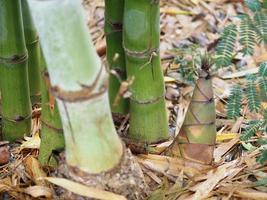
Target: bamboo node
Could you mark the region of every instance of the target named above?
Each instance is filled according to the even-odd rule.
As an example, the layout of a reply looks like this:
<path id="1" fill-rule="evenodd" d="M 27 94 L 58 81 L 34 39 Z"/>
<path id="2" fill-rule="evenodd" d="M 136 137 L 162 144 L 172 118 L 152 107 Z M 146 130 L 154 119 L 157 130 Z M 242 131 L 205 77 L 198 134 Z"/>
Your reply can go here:
<path id="1" fill-rule="evenodd" d="M 31 45 L 35 45 L 39 43 L 39 37 L 36 38 L 36 39 L 28 43 L 26 43 L 27 46 Z"/>
<path id="2" fill-rule="evenodd" d="M 47 83 L 48 83 L 50 90 L 54 97 L 55 97 L 65 102 L 71 102 L 86 101 L 92 99 L 101 95 L 107 92 L 108 88 L 108 79 L 105 79 L 103 83 L 99 86 L 99 83 L 101 75 L 103 71 L 103 64 L 94 82 L 90 85 L 88 85 L 80 84 L 81 88 L 80 90 L 74 91 L 67 91 L 62 89 L 58 86 L 52 86 L 49 78 L 48 73 L 44 73 L 45 78 Z"/>
<path id="3" fill-rule="evenodd" d="M 23 117 L 25 116 L 15 116 L 17 117 L 13 119 L 3 116 L 2 115 L 2 119 L 13 123 L 17 123 L 25 121 L 31 118 L 32 117 L 31 113 L 30 115 Z"/>
<path id="4" fill-rule="evenodd" d="M 146 59 L 150 59 L 155 55 L 159 55 L 159 49 L 158 47 L 154 48 L 149 48 L 142 51 L 133 51 L 129 49 L 123 44 L 123 47 L 125 52 L 127 56 L 141 58 Z"/>
<path id="5" fill-rule="evenodd" d="M 132 95 L 130 98 L 130 100 L 138 104 L 151 104 L 156 103 L 162 99 L 164 98 L 164 94 L 160 96 L 158 96 L 158 97 L 146 100 L 138 100 L 134 98 L 133 97 Z"/>
<path id="6" fill-rule="evenodd" d="M 105 19 L 105 21 L 106 25 L 110 25 L 110 26 L 112 30 L 113 31 L 107 32 L 105 32 L 105 35 L 108 35 L 115 32 L 121 32 L 123 27 L 123 24 L 120 22 L 113 22 L 107 19 Z"/>
<path id="7" fill-rule="evenodd" d="M 54 131 L 59 134 L 63 134 L 63 129 L 61 128 L 57 128 L 50 124 L 46 122 L 42 119 L 41 120 L 42 125 L 43 125 L 49 129 L 53 130 Z"/>
<path id="8" fill-rule="evenodd" d="M 24 53 L 26 54 L 18 55 L 13 55 L 12 57 L 6 58 L 0 57 L 0 63 L 7 64 L 19 64 L 25 62 L 28 58 L 28 53 Z"/>

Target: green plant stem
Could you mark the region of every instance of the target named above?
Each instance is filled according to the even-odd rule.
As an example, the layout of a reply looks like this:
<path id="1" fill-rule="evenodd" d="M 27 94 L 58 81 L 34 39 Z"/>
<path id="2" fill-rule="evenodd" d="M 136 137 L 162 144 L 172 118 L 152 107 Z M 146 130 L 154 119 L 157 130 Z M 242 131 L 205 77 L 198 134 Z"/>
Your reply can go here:
<path id="1" fill-rule="evenodd" d="M 55 166 L 57 163 L 53 156 L 53 150 L 60 150 L 64 148 L 64 138 L 62 125 L 57 105 L 53 96 L 49 91 L 49 87 L 48 82 L 49 78 L 47 70 L 45 61 L 43 55 L 41 57 L 41 62 L 40 66 L 42 74 L 41 90 L 42 98 L 42 104 L 41 121 L 42 125 L 41 132 L 41 142 L 38 159 L 42 165 L 50 165 Z"/>
<path id="2" fill-rule="evenodd" d="M 99 173 L 113 168 L 119 164 L 123 154 L 123 147 L 114 127 L 110 111 L 107 89 L 108 78 L 104 68 L 101 64 L 88 33 L 88 30 L 84 22 L 83 11 L 80 2 L 71 0 L 59 1 L 42 1 L 30 0 L 29 4 L 34 17 L 35 24 L 40 35 L 40 39 L 48 69 L 51 83 L 51 90 L 57 101 L 64 131 L 66 160 L 68 166 L 90 173 Z"/>
<path id="3" fill-rule="evenodd" d="M 161 68 L 159 50 L 159 38 L 160 34 L 159 25 L 159 1 L 143 0 L 126 0 L 124 14 L 123 43 L 126 56 L 126 60 L 127 74 L 128 78 L 134 77 L 134 81 L 130 88 L 132 95 L 130 99 L 130 124 L 129 137 L 143 142 L 154 143 L 168 138 L 168 125 L 165 105 L 164 92 L 165 94 L 164 87 L 163 74 Z"/>
<path id="4" fill-rule="evenodd" d="M 27 59 L 28 57 L 24 39 L 22 16 L 20 0 L 2 0 L 0 6 L 0 76 L 1 76 L 0 80 L 2 107 L 2 116 L 3 124 L 2 128 L 3 138 L 6 140 L 13 141 L 19 138 L 22 138 L 24 134 L 29 134 L 31 129 L 31 110 L 29 93 L 29 89 L 27 69 Z"/>
<path id="5" fill-rule="evenodd" d="M 41 100 L 40 97 L 41 97 L 40 84 L 40 72 L 39 68 L 40 62 L 40 51 L 39 40 L 37 32 L 35 28 L 31 17 L 27 0 L 22 0 L 21 3 L 22 7 L 22 11 L 24 30 L 25 39 L 26 45 L 28 52 L 28 75 L 30 91 L 30 96 L 32 104 L 32 105 L 39 104 Z"/>
<path id="6" fill-rule="evenodd" d="M 122 81 L 125 81 L 126 77 L 125 57 L 122 42 L 123 11 L 124 7 L 124 0 L 105 0 L 105 29 L 107 48 L 107 58 L 110 70 L 112 70 L 110 74 L 109 87 L 109 96 L 111 108 L 113 113 L 127 114 L 129 110 L 129 101 L 123 98 L 119 92 L 120 86 Z"/>

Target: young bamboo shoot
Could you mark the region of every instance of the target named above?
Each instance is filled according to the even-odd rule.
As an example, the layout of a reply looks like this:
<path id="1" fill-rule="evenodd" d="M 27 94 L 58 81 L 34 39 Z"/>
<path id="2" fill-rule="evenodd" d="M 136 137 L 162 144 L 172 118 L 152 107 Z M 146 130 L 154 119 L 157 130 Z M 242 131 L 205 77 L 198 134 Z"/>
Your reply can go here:
<path id="1" fill-rule="evenodd" d="M 208 61 L 204 59 L 202 63 L 202 70 L 199 74 L 199 78 L 196 83 L 191 102 L 188 109 L 182 126 L 178 135 L 171 148 L 171 152 L 176 156 L 181 156 L 188 159 L 206 164 L 211 164 L 213 157 L 213 151 L 215 146 L 216 134 L 216 130 L 215 121 L 216 117 L 215 106 L 213 96 L 212 83 L 211 78 L 208 71 L 209 67 L 210 67 Z"/>

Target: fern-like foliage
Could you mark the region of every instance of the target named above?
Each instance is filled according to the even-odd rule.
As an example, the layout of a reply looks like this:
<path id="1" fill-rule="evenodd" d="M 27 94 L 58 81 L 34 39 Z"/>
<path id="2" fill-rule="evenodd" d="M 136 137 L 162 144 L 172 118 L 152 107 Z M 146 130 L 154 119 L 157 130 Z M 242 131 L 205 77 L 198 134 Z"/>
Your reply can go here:
<path id="1" fill-rule="evenodd" d="M 189 61 L 185 59 L 181 56 L 177 56 L 174 61 L 174 63 L 179 65 L 178 72 L 179 73 L 181 74 L 182 78 L 186 81 L 190 83 L 194 82 L 196 79 L 194 72 L 194 69 L 192 65 L 192 61 Z"/>
<path id="2" fill-rule="evenodd" d="M 258 36 L 258 42 L 262 42 L 263 41 L 266 45 L 267 43 L 267 18 L 266 11 L 264 10 L 260 10 L 262 11 L 257 11 L 254 16 L 254 21 L 256 29 L 255 29 Z"/>
<path id="3" fill-rule="evenodd" d="M 263 149 L 265 150 L 261 150 L 261 153 L 259 157 L 257 157 L 257 162 L 261 163 L 259 164 L 264 164 L 267 160 L 267 149 Z"/>
<path id="4" fill-rule="evenodd" d="M 267 64 L 266 62 L 262 62 L 259 67 L 259 71 L 258 72 L 259 76 L 258 80 L 260 92 L 260 95 L 263 100 L 267 100 Z"/>
<path id="5" fill-rule="evenodd" d="M 267 77 L 267 63 L 266 62 L 262 62 L 259 67 L 259 72 L 258 70 L 259 75 L 263 77 Z"/>
<path id="6" fill-rule="evenodd" d="M 256 87 L 255 80 L 256 82 L 256 77 L 252 75 L 251 75 L 247 77 L 246 91 L 245 89 L 246 96 L 248 100 L 248 107 L 251 112 L 256 111 L 254 112 L 258 112 L 258 111 L 260 107 L 260 100 Z"/>
<path id="7" fill-rule="evenodd" d="M 259 85 L 260 93 L 261 98 L 263 99 L 267 99 L 267 79 L 263 77 L 260 77 L 258 81 Z"/>
<path id="8" fill-rule="evenodd" d="M 240 137 L 240 138 L 242 141 L 246 141 L 250 139 L 251 137 L 255 135 L 258 130 L 259 132 L 259 130 L 261 127 L 263 123 L 263 121 L 259 120 L 254 120 L 252 121 L 251 121 L 245 131 Z"/>
<path id="9" fill-rule="evenodd" d="M 260 10 L 261 8 L 261 3 L 257 0 L 244 0 L 244 1 L 246 5 L 250 10 L 254 12 Z"/>
<path id="10" fill-rule="evenodd" d="M 242 17 L 242 19 L 240 25 L 240 37 L 239 41 L 243 48 L 242 49 L 242 53 L 245 55 L 253 55 L 254 51 L 254 48 L 256 44 L 256 34 L 254 30 L 255 30 L 253 23 L 249 16 L 246 14 L 245 13 Z"/>
<path id="11" fill-rule="evenodd" d="M 228 102 L 227 107 L 227 114 L 228 118 L 233 119 L 234 119 L 240 116 L 241 107 L 242 95 L 242 90 L 240 86 L 239 85 L 235 85 L 231 90 L 231 91 Z"/>
<path id="12" fill-rule="evenodd" d="M 237 29 L 236 25 L 232 24 L 225 28 L 222 34 L 218 44 L 216 48 L 217 55 L 216 56 L 216 65 L 219 66 L 227 66 L 231 64 L 231 61 L 234 53 L 234 49 L 237 38 Z"/>

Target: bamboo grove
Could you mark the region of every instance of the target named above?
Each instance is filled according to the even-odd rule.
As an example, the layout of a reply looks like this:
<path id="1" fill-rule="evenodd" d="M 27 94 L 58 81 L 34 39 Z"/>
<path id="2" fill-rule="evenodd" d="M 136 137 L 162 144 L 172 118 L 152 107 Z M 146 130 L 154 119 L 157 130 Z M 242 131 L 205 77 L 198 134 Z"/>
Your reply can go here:
<path id="1" fill-rule="evenodd" d="M 65 160 L 62 161 L 67 170 L 61 173 L 76 181 L 114 191 L 122 194 L 127 186 L 126 196 L 132 199 L 136 198 L 135 190 L 145 190 L 144 181 L 138 165 L 134 163 L 131 151 L 136 152 L 134 148 L 141 144 L 142 147 L 170 140 L 167 114 L 165 102 L 165 89 L 160 57 L 160 2 L 156 0 L 105 0 L 105 26 L 107 66 L 102 62 L 95 49 L 86 24 L 81 1 L 65 0 L 42 1 L 34 0 L 0 0 L 0 78 L 1 110 L 2 125 L 1 134 L 2 139 L 15 143 L 31 133 L 32 109 L 41 108 L 41 142 L 38 159 L 43 166 L 61 166 L 53 155 L 53 151 L 60 151 L 64 149 Z M 201 56 L 201 61 L 197 70 L 197 78 L 191 101 L 182 126 L 178 135 L 174 139 L 170 147 L 165 150 L 164 154 L 183 158 L 206 164 L 212 164 L 216 135 L 215 119 L 216 115 L 212 89 L 211 72 L 214 64 L 208 53 Z M 232 58 L 233 44 L 237 35 L 236 25 L 230 25 L 224 31 L 217 47 L 216 65 L 228 65 Z M 129 132 L 122 138 L 117 134 L 112 117 L 120 116 L 124 117 L 129 114 Z M 236 117 L 240 112 L 239 107 L 241 88 L 235 87 L 231 100 L 236 102 L 229 103 L 229 116 Z M 241 34 L 240 43 L 244 45 L 243 54 L 250 54 L 254 51 L 251 46 L 250 37 L 245 41 L 246 37 Z M 262 77 L 258 79 L 266 90 L 266 64 L 262 64 L 261 70 Z M 249 78 L 250 90 L 247 94 L 248 98 L 255 98 L 253 83 L 257 79 Z M 117 180 L 116 174 L 127 174 L 126 178 Z M 256 101 L 252 109 L 261 110 Z M 259 30 L 261 35 L 265 35 L 266 27 Z M 244 23 L 240 25 L 245 29 L 252 28 Z M 244 16 L 243 20 L 250 22 L 251 18 Z M 127 95 L 122 91 L 127 85 Z M 255 17 L 256 23 L 259 16 L 256 12 Z M 135 180 L 134 186 L 130 180 Z"/>

